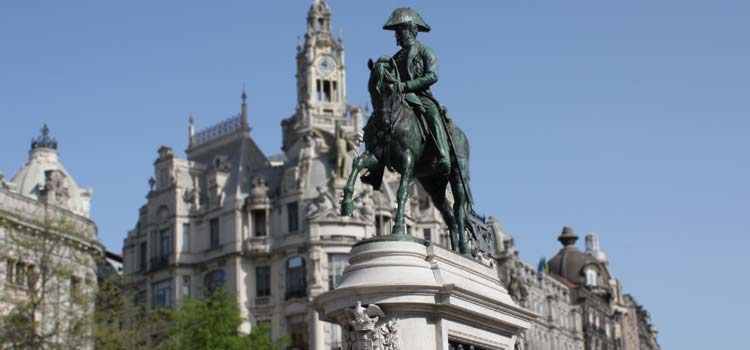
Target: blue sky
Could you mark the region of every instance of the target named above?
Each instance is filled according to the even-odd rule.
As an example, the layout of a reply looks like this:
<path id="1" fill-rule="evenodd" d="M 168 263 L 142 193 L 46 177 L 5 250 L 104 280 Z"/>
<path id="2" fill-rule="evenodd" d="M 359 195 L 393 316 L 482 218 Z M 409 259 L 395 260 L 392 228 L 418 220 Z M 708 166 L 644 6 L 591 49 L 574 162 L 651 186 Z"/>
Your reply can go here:
<path id="1" fill-rule="evenodd" d="M 353 105 L 367 102 L 365 60 L 397 51 L 392 33 L 380 29 L 393 7 L 413 6 L 434 29 L 419 38 L 438 52 L 441 78 L 434 90 L 469 136 L 472 147 L 472 184 L 479 211 L 499 218 L 516 240 L 522 257 L 535 264 L 541 256 L 552 257 L 561 245 L 555 240 L 563 225 L 571 225 L 580 236 L 597 231 L 614 275 L 651 311 L 664 349 L 736 348 L 741 343 L 750 304 L 743 292 L 750 286 L 744 266 L 750 231 L 750 165 L 748 161 L 750 94 L 750 4 L 746 1 L 529 1 L 331 1 L 334 31 L 342 30 L 347 54 L 349 100 Z M 26 161 L 29 141 L 46 121 L 60 144 L 61 160 L 81 186 L 94 186 L 92 214 L 98 225 L 100 238 L 110 250 L 120 251 L 125 232 L 135 224 L 139 207 L 144 204 L 157 148 L 168 144 L 182 155 L 187 143 L 187 115 L 194 112 L 199 129 L 239 112 L 242 84 L 247 86 L 252 137 L 268 155 L 280 152 L 280 121 L 293 113 L 295 101 L 295 38 L 303 34 L 309 1 L 30 1 L 0 3 L 0 171 L 10 178 Z"/>

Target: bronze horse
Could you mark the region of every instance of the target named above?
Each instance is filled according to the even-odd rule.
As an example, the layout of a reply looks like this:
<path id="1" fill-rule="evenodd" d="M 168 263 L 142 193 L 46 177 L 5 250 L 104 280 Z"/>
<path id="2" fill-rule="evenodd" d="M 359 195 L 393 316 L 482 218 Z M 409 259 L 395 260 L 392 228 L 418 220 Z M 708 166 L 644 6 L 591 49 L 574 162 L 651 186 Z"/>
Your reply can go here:
<path id="1" fill-rule="evenodd" d="M 354 159 L 352 169 L 344 190 L 341 208 L 341 215 L 351 215 L 353 210 L 353 193 L 356 180 L 362 170 L 366 169 L 370 172 L 362 177 L 362 181 L 372 185 L 376 190 L 380 187 L 385 166 L 401 175 L 400 185 L 397 194 L 397 205 L 392 235 L 406 235 L 404 224 L 404 209 L 407 197 L 408 184 L 415 177 L 429 194 L 434 205 L 441 213 L 450 231 L 451 248 L 455 251 L 467 256 L 472 253 L 465 230 L 467 227 L 475 239 L 479 234 L 477 224 L 485 220 L 475 221 L 478 217 L 474 212 L 468 179 L 469 161 L 469 145 L 465 134 L 453 123 L 447 122 L 446 126 L 451 140 L 451 168 L 449 173 L 442 174 L 434 172 L 435 147 L 418 113 L 405 101 L 403 93 L 390 89 L 391 84 L 400 82 L 395 61 L 388 56 L 384 56 L 374 63 L 369 59 L 368 66 L 371 71 L 368 87 L 374 111 L 364 130 L 365 151 Z M 454 200 L 452 209 L 446 199 L 446 190 L 450 182 Z"/>

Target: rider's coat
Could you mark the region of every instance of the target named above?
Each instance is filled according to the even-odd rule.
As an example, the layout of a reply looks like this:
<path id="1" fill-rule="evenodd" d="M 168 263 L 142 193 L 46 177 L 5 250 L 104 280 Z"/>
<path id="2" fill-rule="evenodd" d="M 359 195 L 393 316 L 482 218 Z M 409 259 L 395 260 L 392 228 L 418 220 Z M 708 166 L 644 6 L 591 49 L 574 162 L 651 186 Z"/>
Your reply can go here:
<path id="1" fill-rule="evenodd" d="M 408 102 L 421 107 L 422 103 L 419 97 L 425 97 L 437 102 L 430 89 L 430 86 L 438 81 L 438 68 L 436 56 L 433 50 L 417 41 L 409 48 L 408 52 L 402 49 L 397 52 L 394 57 L 398 67 L 401 80 L 404 84 L 404 91 L 407 93 L 405 97 Z"/>

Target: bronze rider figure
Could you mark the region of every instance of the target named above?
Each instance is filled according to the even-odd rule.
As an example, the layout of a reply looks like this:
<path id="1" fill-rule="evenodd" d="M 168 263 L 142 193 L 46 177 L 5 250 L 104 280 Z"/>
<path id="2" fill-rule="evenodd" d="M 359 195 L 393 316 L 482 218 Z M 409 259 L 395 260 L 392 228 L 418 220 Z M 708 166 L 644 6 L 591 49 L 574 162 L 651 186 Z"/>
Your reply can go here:
<path id="1" fill-rule="evenodd" d="M 448 173 L 451 169 L 448 137 L 446 133 L 445 123 L 443 109 L 430 90 L 430 86 L 438 81 L 438 69 L 436 56 L 433 50 L 416 40 L 418 32 L 429 32 L 430 28 L 416 11 L 409 8 L 399 8 L 394 11 L 382 29 L 395 31 L 396 43 L 402 48 L 393 57 L 397 65 L 401 82 L 397 84 L 392 84 L 391 89 L 405 93 L 405 98 L 408 103 L 423 116 L 426 122 L 430 139 L 434 142 L 437 153 L 437 161 L 434 169 L 439 173 Z"/>

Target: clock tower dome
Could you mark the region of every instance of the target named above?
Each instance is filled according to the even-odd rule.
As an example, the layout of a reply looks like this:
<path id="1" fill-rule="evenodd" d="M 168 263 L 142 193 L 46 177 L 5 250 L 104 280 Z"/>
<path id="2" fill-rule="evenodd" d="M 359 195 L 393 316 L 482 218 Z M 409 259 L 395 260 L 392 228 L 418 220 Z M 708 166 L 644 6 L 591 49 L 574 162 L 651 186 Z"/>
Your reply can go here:
<path id="1" fill-rule="evenodd" d="M 334 134 L 337 124 L 348 131 L 357 131 L 362 129 L 361 108 L 348 105 L 346 91 L 346 69 L 342 35 L 335 37 L 331 28 L 331 12 L 328 4 L 322 0 L 314 0 L 308 12 L 306 32 L 302 43 L 298 38 L 296 61 L 297 61 L 297 107 L 294 115 L 282 122 L 284 129 L 284 150 L 289 149 L 298 140 L 298 136 L 313 130 L 322 131 Z"/>

